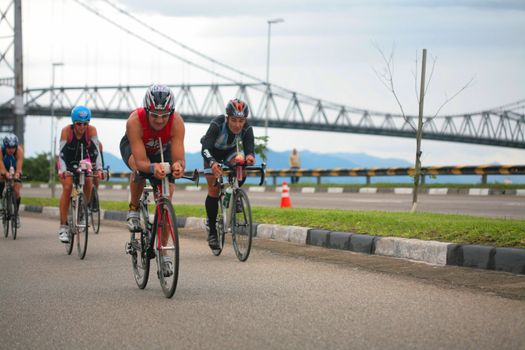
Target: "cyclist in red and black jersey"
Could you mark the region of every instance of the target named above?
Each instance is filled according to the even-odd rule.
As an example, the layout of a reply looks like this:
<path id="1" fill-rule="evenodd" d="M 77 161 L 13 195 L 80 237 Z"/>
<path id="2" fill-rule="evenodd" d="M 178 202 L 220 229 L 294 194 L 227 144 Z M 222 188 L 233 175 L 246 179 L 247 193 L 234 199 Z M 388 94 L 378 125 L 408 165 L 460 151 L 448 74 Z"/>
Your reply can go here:
<path id="1" fill-rule="evenodd" d="M 131 232 L 136 232 L 140 230 L 139 219 L 139 199 L 145 184 L 145 178 L 135 176 L 137 171 L 150 174 L 158 179 L 162 179 L 170 175 L 170 200 L 174 190 L 173 179 L 183 177 L 185 167 L 184 146 L 185 127 L 182 117 L 174 110 L 175 104 L 175 98 L 172 92 L 166 85 L 151 85 L 145 95 L 142 107 L 133 111 L 128 118 L 126 126 L 126 133 L 122 139 L 120 145 L 121 157 L 131 171 L 130 186 L 131 198 L 127 217 L 128 227 Z M 166 173 L 161 165 L 161 152 L 165 162 L 171 163 L 171 174 Z M 162 143 L 162 150 L 160 145 L 159 138 Z"/>
<path id="2" fill-rule="evenodd" d="M 70 198 L 73 186 L 73 178 L 68 176 L 67 173 L 75 171 L 74 165 L 78 165 L 81 160 L 89 160 L 89 162 L 95 164 L 95 170 L 92 176 L 97 177 L 101 175 L 102 165 L 98 137 L 96 127 L 89 125 L 91 117 L 91 112 L 89 108 L 84 106 L 75 106 L 71 113 L 72 124 L 66 126 L 62 129 L 60 139 L 60 150 L 58 166 L 59 179 L 63 187 L 63 191 L 60 200 L 60 219 L 59 238 L 62 243 L 69 243 L 67 219 Z M 91 196 L 92 186 L 92 177 L 86 177 L 84 188 L 86 199 L 89 202 Z"/>

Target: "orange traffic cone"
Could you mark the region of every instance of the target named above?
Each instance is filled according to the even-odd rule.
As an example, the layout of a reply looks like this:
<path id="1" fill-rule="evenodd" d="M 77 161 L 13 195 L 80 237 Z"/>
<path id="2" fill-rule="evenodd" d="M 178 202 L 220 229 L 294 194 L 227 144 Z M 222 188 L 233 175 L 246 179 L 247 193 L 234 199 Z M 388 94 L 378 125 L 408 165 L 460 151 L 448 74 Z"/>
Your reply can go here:
<path id="1" fill-rule="evenodd" d="M 290 198 L 289 189 L 287 182 L 283 182 L 282 187 L 282 193 L 280 207 L 283 208 L 290 208 L 292 207 Z"/>

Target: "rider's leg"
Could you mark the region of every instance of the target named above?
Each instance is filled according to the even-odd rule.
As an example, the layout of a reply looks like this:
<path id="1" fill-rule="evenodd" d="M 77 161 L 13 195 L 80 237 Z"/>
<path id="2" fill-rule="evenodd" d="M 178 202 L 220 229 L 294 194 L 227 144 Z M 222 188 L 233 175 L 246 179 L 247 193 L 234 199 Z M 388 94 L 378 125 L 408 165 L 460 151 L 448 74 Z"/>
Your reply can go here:
<path id="1" fill-rule="evenodd" d="M 164 229 L 163 229 L 161 242 L 163 246 L 166 246 L 168 244 L 169 238 L 169 233 L 168 226 L 164 226 Z M 171 203 L 175 187 L 174 183 L 170 183 L 169 185 L 170 189 L 169 199 Z M 175 226 L 176 226 L 177 223 L 175 222 L 171 224 Z M 164 252 L 163 255 L 164 255 L 168 254 Z"/>
<path id="2" fill-rule="evenodd" d="M 21 196 L 20 192 L 21 188 L 21 183 L 19 182 L 15 182 L 13 187 L 14 189 L 15 194 L 17 203 L 17 215 L 18 213 L 18 209 L 20 205 L 21 200 Z"/>
<path id="3" fill-rule="evenodd" d="M 14 186 L 14 190 L 16 198 L 16 202 L 17 204 L 15 213 L 16 217 L 16 223 L 17 227 L 20 227 L 20 217 L 18 216 L 21 199 L 20 192 L 21 187 L 21 183 L 19 182 L 15 182 L 13 188 Z"/>
<path id="4" fill-rule="evenodd" d="M 206 179 L 208 184 L 208 194 L 206 198 L 205 205 L 208 220 L 209 232 L 208 241 L 210 245 L 219 243 L 217 241 L 216 221 L 217 219 L 219 195 L 219 189 L 216 185 L 216 178 L 212 175 L 206 175 Z"/>
<path id="5" fill-rule="evenodd" d="M 133 232 L 140 230 L 139 200 L 141 195 L 143 191 L 145 184 L 145 178 L 137 178 L 136 173 L 136 164 L 133 155 L 129 156 L 128 164 L 132 171 L 130 177 L 130 198 L 128 216 L 127 214 L 128 229 Z"/>
<path id="6" fill-rule="evenodd" d="M 2 179 L 2 181 L 0 181 L 0 210 L 1 210 L 5 209 L 3 207 L 3 192 L 5 187 L 5 183 Z"/>
<path id="7" fill-rule="evenodd" d="M 86 203 L 89 203 L 91 199 L 91 198 L 93 183 L 92 177 L 85 177 L 84 187 L 83 188 L 84 190 L 84 194 L 86 198 Z"/>
<path id="8" fill-rule="evenodd" d="M 60 212 L 60 225 L 67 225 L 67 218 L 69 206 L 70 198 L 72 190 L 73 184 L 73 177 L 66 177 L 63 179 L 59 179 L 62 184 L 62 193 L 59 206 Z"/>
<path id="9" fill-rule="evenodd" d="M 60 178 L 60 182 L 62 183 L 62 189 L 63 187 L 62 195 L 60 199 L 59 209 L 60 213 L 60 227 L 58 232 L 60 241 L 66 243 L 70 240 L 67 235 L 68 229 L 67 217 L 72 189 L 73 179 L 72 177 L 65 177 L 64 179 Z"/>

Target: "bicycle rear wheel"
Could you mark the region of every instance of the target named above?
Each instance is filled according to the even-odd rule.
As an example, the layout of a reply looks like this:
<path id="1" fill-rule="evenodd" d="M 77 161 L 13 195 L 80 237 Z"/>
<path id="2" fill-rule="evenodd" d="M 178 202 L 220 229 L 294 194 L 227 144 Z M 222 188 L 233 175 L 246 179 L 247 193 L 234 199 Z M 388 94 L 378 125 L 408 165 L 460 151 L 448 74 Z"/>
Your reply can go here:
<path id="1" fill-rule="evenodd" d="M 154 225 L 154 243 L 157 266 L 157 271 L 161 287 L 166 298 L 170 298 L 174 295 L 177 285 L 179 269 L 179 239 L 175 213 L 172 205 L 169 200 L 163 198 L 157 203 Z"/>
<path id="2" fill-rule="evenodd" d="M 74 214 L 74 208 L 73 203 L 74 199 L 70 197 L 70 203 L 68 211 L 68 237 L 69 239 L 68 243 L 65 243 L 66 252 L 69 256 L 71 254 L 73 247 L 75 234 L 76 220 L 76 219 L 73 214 Z"/>
<path id="3" fill-rule="evenodd" d="M 140 289 L 144 289 L 148 283 L 150 266 L 150 260 L 147 254 L 147 246 L 148 248 L 147 240 L 148 232 L 140 232 L 140 238 L 131 241 L 131 258 L 134 278 L 137 284 Z"/>
<path id="4" fill-rule="evenodd" d="M 252 241 L 253 230 L 251 209 L 248 197 L 243 189 L 239 189 L 234 193 L 231 223 L 232 231 L 232 242 L 236 255 L 240 261 L 246 261 L 250 253 Z"/>
<path id="5" fill-rule="evenodd" d="M 92 225 L 94 233 L 98 235 L 100 228 L 100 206 L 98 192 L 97 188 L 94 185 L 93 187 L 91 196 L 91 200 L 89 206 L 89 212 Z"/>
<path id="6" fill-rule="evenodd" d="M 18 217 L 17 210 L 17 203 L 16 196 L 12 193 L 9 200 L 11 201 L 11 216 L 10 214 L 11 220 L 11 232 L 13 240 L 16 240 L 17 234 L 17 215 Z"/>
<path id="7" fill-rule="evenodd" d="M 77 248 L 78 254 L 80 259 L 84 259 L 87 250 L 89 221 L 88 216 L 88 210 L 86 201 L 84 193 L 79 193 L 78 196 L 77 224 L 76 226 L 77 242 Z"/>
<path id="8" fill-rule="evenodd" d="M 140 289 L 144 289 L 148 283 L 150 267 L 150 258 L 148 257 L 149 237 L 151 230 L 151 224 L 149 221 L 149 217 L 147 208 L 141 201 L 140 206 L 140 222 L 141 226 L 140 239 L 135 239 L 131 240 L 131 249 L 132 247 L 131 257 L 134 277 L 137 284 Z"/>
<path id="9" fill-rule="evenodd" d="M 4 237 L 7 238 L 9 234 L 10 222 L 10 217 L 11 215 L 9 205 L 10 202 L 8 197 L 10 197 L 7 191 L 2 199 L 3 203 L 3 212 L 2 219 L 3 227 Z"/>

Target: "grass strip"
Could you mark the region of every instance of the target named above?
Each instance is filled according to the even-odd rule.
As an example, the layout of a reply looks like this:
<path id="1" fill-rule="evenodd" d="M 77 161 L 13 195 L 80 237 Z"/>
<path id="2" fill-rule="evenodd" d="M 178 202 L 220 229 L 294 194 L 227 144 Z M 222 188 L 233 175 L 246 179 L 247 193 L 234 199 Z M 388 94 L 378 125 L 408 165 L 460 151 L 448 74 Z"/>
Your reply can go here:
<path id="1" fill-rule="evenodd" d="M 463 215 L 456 215 L 421 212 L 412 213 L 406 212 L 360 211 L 325 209 L 305 209 L 291 208 L 287 209 L 258 207 L 252 207 L 254 222 L 262 223 L 299 226 L 346 232 L 350 232 L 393 237 L 412 238 L 424 240 L 433 240 L 445 242 L 469 244 L 481 244 L 502 247 L 508 247 L 525 248 L 525 220 L 486 218 Z M 176 214 L 182 216 L 205 217 L 205 210 L 203 205 L 175 205 Z M 34 198 L 22 197 L 22 203 L 27 205 L 58 206 L 58 198 Z M 122 201 L 101 201 L 102 209 L 109 210 L 126 211 L 128 207 L 127 203 Z"/>

